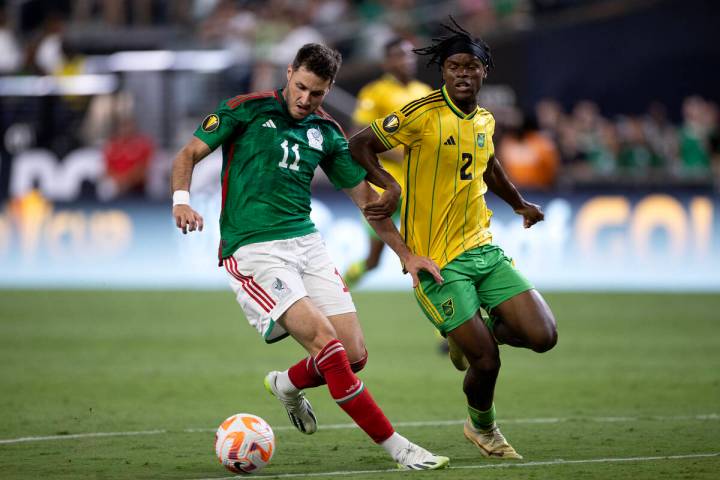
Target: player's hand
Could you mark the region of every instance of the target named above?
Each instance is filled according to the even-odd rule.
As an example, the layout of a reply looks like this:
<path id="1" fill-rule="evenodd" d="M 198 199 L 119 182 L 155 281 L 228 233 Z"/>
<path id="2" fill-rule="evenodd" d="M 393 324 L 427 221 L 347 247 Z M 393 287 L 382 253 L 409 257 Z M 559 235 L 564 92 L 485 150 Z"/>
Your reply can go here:
<path id="1" fill-rule="evenodd" d="M 202 216 L 192 209 L 189 205 L 182 204 L 173 206 L 173 215 L 175 219 L 176 225 L 185 235 L 189 231 L 191 232 L 197 230 L 202 232 L 204 223 Z"/>
<path id="2" fill-rule="evenodd" d="M 404 273 L 408 273 L 411 275 L 414 289 L 419 284 L 418 271 L 424 270 L 432 275 L 438 284 L 442 284 L 444 281 L 438 266 L 434 261 L 427 257 L 418 256 L 411 253 L 403 262 L 403 269 Z"/>
<path id="3" fill-rule="evenodd" d="M 386 218 L 391 217 L 396 210 L 400 197 L 401 191 L 398 185 L 394 188 L 389 188 L 383 192 L 379 199 L 369 203 L 363 208 L 363 213 L 368 220 L 373 221 L 382 220 Z"/>
<path id="4" fill-rule="evenodd" d="M 538 222 L 544 220 L 544 214 L 540 206 L 529 202 L 525 202 L 522 207 L 515 210 L 515 214 L 516 213 L 524 217 L 524 228 L 529 228 Z"/>

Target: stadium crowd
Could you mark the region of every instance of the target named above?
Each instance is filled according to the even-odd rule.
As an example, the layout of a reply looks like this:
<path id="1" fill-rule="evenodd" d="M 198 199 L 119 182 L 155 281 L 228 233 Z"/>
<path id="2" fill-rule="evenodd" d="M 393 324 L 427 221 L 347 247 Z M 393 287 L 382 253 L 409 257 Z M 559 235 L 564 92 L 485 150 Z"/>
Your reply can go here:
<path id="1" fill-rule="evenodd" d="M 384 43 L 399 36 L 417 43 L 436 34 L 437 23 L 453 10 L 475 34 L 493 38 L 530 29 L 538 19 L 570 7 L 574 2 L 559 0 L 454 0 L 441 3 L 421 0 L 304 0 L 239 1 L 235 0 L 121 1 L 68 0 L 55 2 L 37 1 L 0 3 L 0 78 L 22 75 L 69 76 L 95 72 L 96 65 L 88 58 L 121 50 L 156 49 L 219 49 L 228 53 L 232 64 L 223 74 L 225 89 L 237 92 L 266 90 L 280 83 L 285 68 L 299 46 L 311 42 L 326 42 L 341 50 L 345 59 L 338 86 L 356 94 L 342 82 L 369 64 L 379 76 Z M 515 183 L 523 188 L 553 190 L 612 183 L 627 185 L 720 185 L 720 134 L 717 103 L 695 95 L 684 98 L 680 114 L 671 118 L 669 106 L 657 101 L 649 105 L 645 113 L 603 115 L 602 108 L 589 99 L 568 105 L 549 97 L 538 102 L 532 111 L 523 111 L 517 106 L 488 106 L 499 122 L 495 137 L 498 154 Z M 108 175 L 116 174 L 123 141 L 141 141 L 152 160 L 136 155 L 138 168 L 149 168 L 162 149 L 170 152 L 177 147 L 173 138 L 148 138 L 137 119 L 136 99 L 125 90 L 99 102 L 77 97 L 57 97 L 50 108 L 53 112 L 35 134 L 36 144 L 54 151 L 60 157 L 81 146 L 90 145 L 105 149 Z M 142 192 L 142 181 L 125 156 L 123 170 L 132 171 L 132 187 L 103 191 Z M 0 128 L 5 131 L 13 120 L 10 107 L 0 117 Z M 118 134 L 119 129 L 127 131 L 130 124 L 135 139 Z M 0 102 L 12 106 L 13 98 L 0 97 Z M 349 118 L 338 118 L 349 127 Z"/>

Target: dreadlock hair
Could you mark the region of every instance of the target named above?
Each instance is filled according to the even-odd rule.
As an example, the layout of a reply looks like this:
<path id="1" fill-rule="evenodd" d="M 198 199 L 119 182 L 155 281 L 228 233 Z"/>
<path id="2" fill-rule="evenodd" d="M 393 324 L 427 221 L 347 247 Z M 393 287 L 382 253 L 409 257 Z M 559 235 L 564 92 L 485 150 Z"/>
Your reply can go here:
<path id="1" fill-rule="evenodd" d="M 482 39 L 475 37 L 458 24 L 452 16 L 448 16 L 453 25 L 441 24 L 442 27 L 451 33 L 446 35 L 432 39 L 432 45 L 421 48 L 413 49 L 414 53 L 424 56 L 430 56 L 427 66 L 435 64 L 441 69 L 446 58 L 456 53 L 469 53 L 478 57 L 484 65 L 486 70 L 490 70 L 494 65 L 491 53 L 490 48 Z"/>

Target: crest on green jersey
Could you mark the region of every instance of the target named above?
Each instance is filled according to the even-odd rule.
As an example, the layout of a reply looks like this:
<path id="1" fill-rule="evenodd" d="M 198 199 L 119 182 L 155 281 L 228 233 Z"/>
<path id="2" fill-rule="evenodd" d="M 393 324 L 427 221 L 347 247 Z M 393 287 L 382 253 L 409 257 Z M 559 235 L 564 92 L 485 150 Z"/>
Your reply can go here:
<path id="1" fill-rule="evenodd" d="M 219 127 L 220 123 L 219 117 L 215 114 L 210 114 L 204 119 L 202 123 L 202 127 L 203 131 L 207 132 L 211 132 L 215 130 Z"/>
<path id="2" fill-rule="evenodd" d="M 322 151 L 323 137 L 319 129 L 315 128 L 311 128 L 307 130 L 307 136 L 310 147 L 318 150 Z"/>
<path id="3" fill-rule="evenodd" d="M 396 131 L 399 127 L 400 121 L 396 114 L 392 114 L 388 116 L 383 120 L 383 128 L 386 132 L 391 133 Z"/>
<path id="4" fill-rule="evenodd" d="M 478 133 L 477 136 L 477 143 L 478 147 L 484 147 L 485 143 L 485 133 Z"/>
<path id="5" fill-rule="evenodd" d="M 454 303 L 452 298 L 446 301 L 441 305 L 444 313 L 446 317 L 450 317 L 453 316 L 454 312 Z"/>

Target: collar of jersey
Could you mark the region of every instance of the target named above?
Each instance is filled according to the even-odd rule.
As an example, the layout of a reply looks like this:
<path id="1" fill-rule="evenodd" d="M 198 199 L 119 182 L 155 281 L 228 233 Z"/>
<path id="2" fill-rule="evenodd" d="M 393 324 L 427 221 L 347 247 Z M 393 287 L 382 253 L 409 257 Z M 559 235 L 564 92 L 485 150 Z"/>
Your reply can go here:
<path id="1" fill-rule="evenodd" d="M 312 113 L 303 119 L 302 120 L 298 120 L 291 116 L 288 110 L 287 105 L 285 98 L 283 94 L 283 88 L 279 88 L 277 91 L 277 95 L 278 99 L 282 106 L 283 113 L 288 117 L 288 119 L 296 123 L 300 124 L 304 123 L 314 116 L 315 112 Z"/>
<path id="2" fill-rule="evenodd" d="M 446 90 L 446 86 L 444 84 L 441 89 L 443 97 L 446 102 L 451 110 L 459 117 L 466 120 L 473 118 L 477 112 L 479 108 L 477 106 L 470 114 L 466 114 L 455 105 L 452 101 L 449 95 Z"/>

